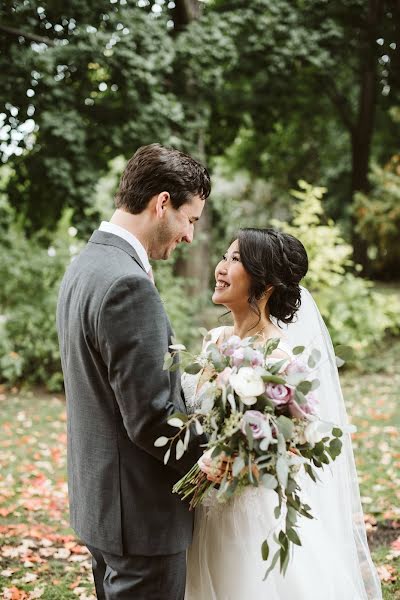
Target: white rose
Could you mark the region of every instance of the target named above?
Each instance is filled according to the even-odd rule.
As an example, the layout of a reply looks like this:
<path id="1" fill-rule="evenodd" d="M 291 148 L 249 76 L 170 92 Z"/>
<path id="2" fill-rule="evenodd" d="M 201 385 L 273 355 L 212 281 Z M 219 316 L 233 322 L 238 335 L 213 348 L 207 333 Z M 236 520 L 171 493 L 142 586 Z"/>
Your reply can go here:
<path id="1" fill-rule="evenodd" d="M 307 426 L 304 431 L 304 436 L 307 442 L 312 446 L 316 445 L 319 442 L 325 437 L 327 433 L 331 428 L 330 425 L 327 429 L 327 424 L 318 420 L 312 420 Z"/>
<path id="2" fill-rule="evenodd" d="M 241 367 L 237 374 L 233 374 L 229 377 L 229 381 L 236 394 L 240 397 L 244 404 L 250 405 L 256 403 L 256 397 L 265 392 L 265 385 L 260 375 L 254 371 L 251 367 Z"/>

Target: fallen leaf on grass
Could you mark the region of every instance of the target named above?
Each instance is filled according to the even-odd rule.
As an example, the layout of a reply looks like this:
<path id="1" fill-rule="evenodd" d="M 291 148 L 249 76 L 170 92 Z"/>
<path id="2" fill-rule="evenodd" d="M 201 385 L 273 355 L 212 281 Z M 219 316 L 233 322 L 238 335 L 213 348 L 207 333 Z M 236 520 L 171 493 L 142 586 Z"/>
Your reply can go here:
<path id="1" fill-rule="evenodd" d="M 381 565 L 376 568 L 381 581 L 387 583 L 392 583 L 396 582 L 397 579 L 396 570 L 393 566 L 389 565 Z"/>
<path id="2" fill-rule="evenodd" d="M 3 599 L 6 600 L 27 600 L 28 597 L 25 591 L 21 590 L 14 586 L 11 586 L 13 587 L 3 589 Z"/>

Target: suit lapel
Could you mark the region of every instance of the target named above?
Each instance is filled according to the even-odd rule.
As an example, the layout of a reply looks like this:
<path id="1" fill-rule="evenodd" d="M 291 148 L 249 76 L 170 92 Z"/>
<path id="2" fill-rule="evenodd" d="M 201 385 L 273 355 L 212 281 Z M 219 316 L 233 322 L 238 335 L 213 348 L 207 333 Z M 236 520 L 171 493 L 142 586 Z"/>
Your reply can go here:
<path id="1" fill-rule="evenodd" d="M 88 242 L 103 245 L 114 246 L 124 251 L 132 257 L 143 270 L 147 274 L 143 264 L 141 262 L 137 253 L 131 244 L 122 238 L 115 234 L 99 230 L 95 230 Z"/>

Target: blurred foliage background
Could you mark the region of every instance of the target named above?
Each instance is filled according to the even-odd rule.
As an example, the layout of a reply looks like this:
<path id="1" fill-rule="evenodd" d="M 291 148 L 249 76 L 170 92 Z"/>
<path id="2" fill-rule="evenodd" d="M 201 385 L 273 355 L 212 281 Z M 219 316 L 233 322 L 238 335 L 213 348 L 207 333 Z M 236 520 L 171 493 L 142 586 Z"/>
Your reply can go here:
<path id="1" fill-rule="evenodd" d="M 155 266 L 157 283 L 180 340 L 197 344 L 197 326 L 214 326 L 219 314 L 210 303 L 214 265 L 239 226 L 278 226 L 301 238 L 310 256 L 310 271 L 305 282 L 315 295 L 335 343 L 351 344 L 360 358 L 374 345 L 400 334 L 398 281 L 400 274 L 400 6 L 397 0 L 255 0 L 246 3 L 240 0 L 85 0 L 3 0 L 0 13 L 0 382 L 44 384 L 52 391 L 62 387 L 54 317 L 58 286 L 65 268 L 103 218 L 108 219 L 113 209 L 113 197 L 123 165 L 139 146 L 157 141 L 183 150 L 205 162 L 212 173 L 213 191 L 193 245 L 178 251 L 172 260 Z"/>

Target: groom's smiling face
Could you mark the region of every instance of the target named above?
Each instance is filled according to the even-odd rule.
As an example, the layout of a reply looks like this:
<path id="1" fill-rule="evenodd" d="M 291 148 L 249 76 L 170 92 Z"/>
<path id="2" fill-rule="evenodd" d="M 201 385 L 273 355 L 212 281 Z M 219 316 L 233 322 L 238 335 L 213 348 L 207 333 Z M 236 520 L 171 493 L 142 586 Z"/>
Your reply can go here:
<path id="1" fill-rule="evenodd" d="M 172 205 L 170 198 L 167 199 L 163 206 L 163 213 L 157 228 L 156 235 L 151 253 L 151 258 L 156 259 L 168 259 L 177 245 L 183 242 L 190 243 L 193 241 L 195 224 L 199 219 L 202 213 L 205 202 L 200 196 L 194 196 L 190 201 L 175 209 Z"/>

